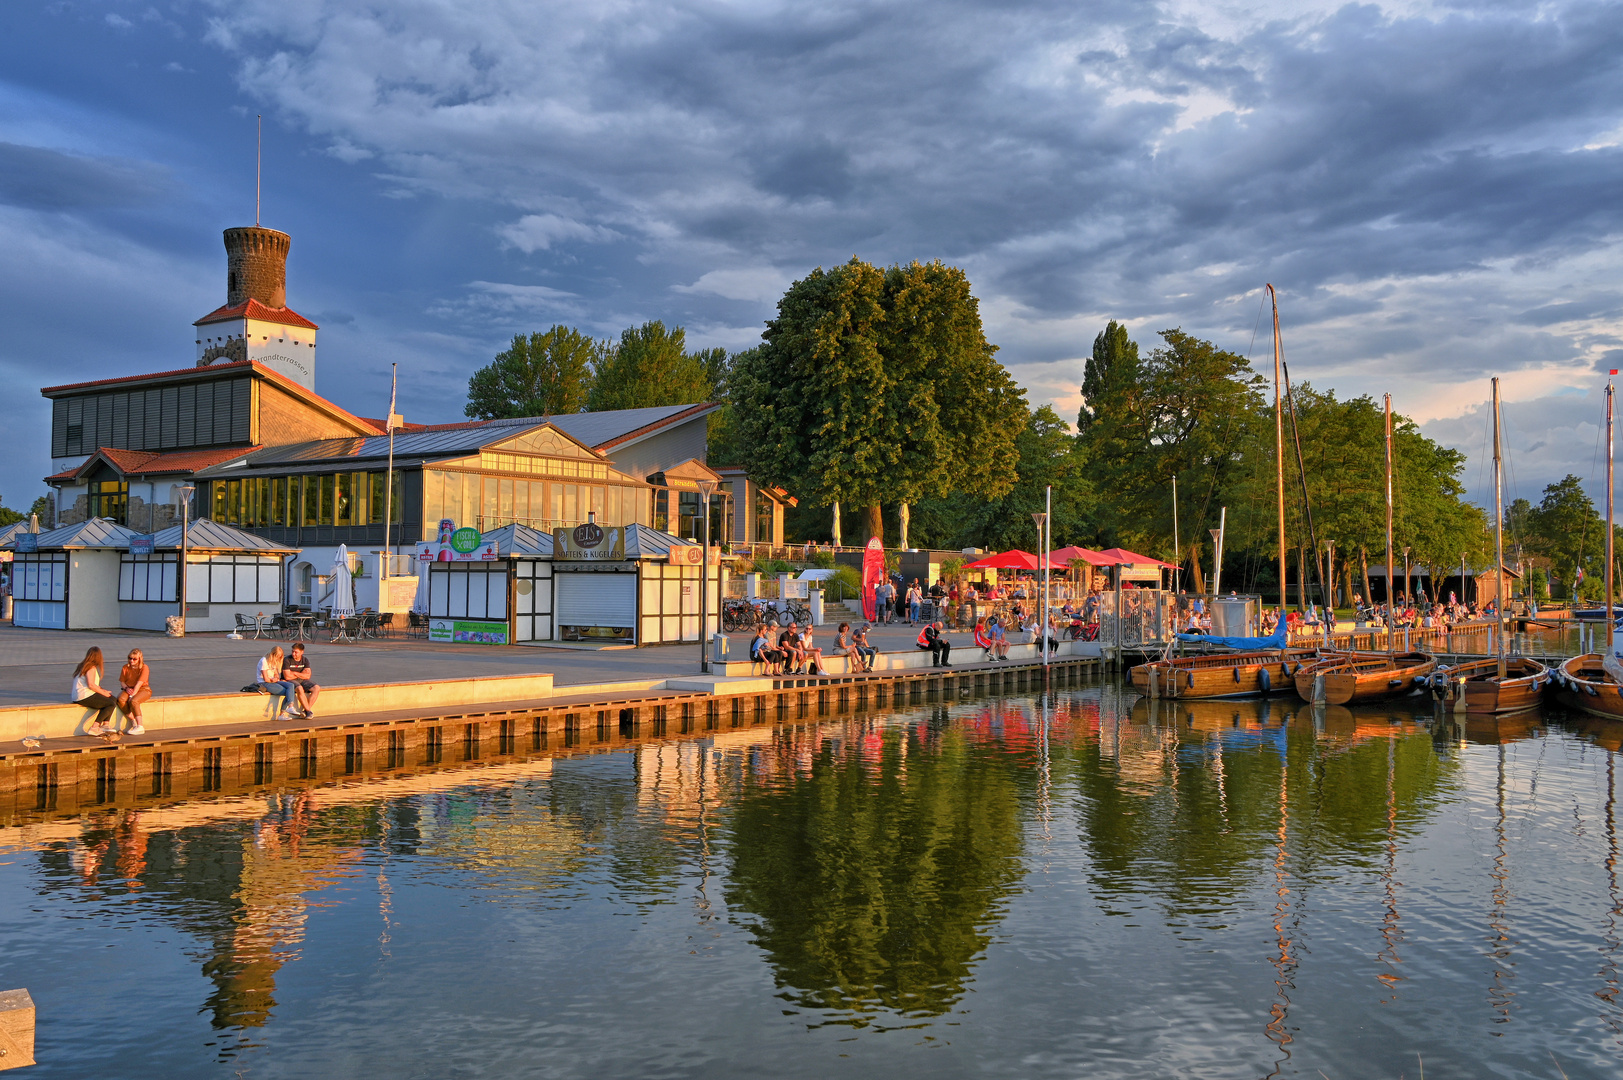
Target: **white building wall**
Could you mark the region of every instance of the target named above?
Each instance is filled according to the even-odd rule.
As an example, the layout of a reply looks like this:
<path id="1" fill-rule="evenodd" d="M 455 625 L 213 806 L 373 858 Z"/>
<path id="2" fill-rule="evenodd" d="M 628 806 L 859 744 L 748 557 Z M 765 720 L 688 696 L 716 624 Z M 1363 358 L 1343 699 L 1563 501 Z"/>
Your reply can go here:
<path id="1" fill-rule="evenodd" d="M 228 344 L 232 340 L 245 339 L 247 359 L 259 362 L 311 390 L 315 390 L 315 365 L 316 331 L 309 328 L 249 319 L 233 319 L 195 327 L 197 360 L 201 362 L 206 350 Z"/>
<path id="2" fill-rule="evenodd" d="M 120 605 L 118 600 L 120 552 L 116 550 L 69 551 L 68 629 L 112 629 L 120 626 Z"/>

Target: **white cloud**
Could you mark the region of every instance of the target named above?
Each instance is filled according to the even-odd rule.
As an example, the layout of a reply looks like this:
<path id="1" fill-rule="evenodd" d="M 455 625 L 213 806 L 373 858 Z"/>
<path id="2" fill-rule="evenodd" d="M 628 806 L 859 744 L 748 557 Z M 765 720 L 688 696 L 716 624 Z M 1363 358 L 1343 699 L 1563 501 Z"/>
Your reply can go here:
<path id="1" fill-rule="evenodd" d="M 782 296 L 792 280 L 788 274 L 771 267 L 711 270 L 690 285 L 672 285 L 672 290 L 679 293 L 712 295 L 731 300 L 773 303 Z"/>
<path id="2" fill-rule="evenodd" d="M 517 221 L 498 227 L 496 231 L 506 246 L 514 247 L 528 254 L 540 250 L 547 250 L 557 243 L 572 240 L 590 243 L 603 242 L 619 238 L 619 234 L 607 228 L 588 225 L 549 213 L 525 215 Z"/>

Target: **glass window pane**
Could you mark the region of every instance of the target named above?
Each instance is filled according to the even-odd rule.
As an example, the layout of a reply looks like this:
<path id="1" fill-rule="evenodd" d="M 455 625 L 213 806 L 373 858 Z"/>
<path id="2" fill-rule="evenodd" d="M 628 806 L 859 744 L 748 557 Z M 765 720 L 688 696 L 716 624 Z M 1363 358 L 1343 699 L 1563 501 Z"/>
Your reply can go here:
<path id="1" fill-rule="evenodd" d="M 563 524 L 572 525 L 580 522 L 578 499 L 578 486 L 574 484 L 563 484 L 562 486 L 564 494 L 563 501 Z"/>
<path id="2" fill-rule="evenodd" d="M 497 511 L 498 487 L 496 478 L 485 478 L 483 486 L 483 501 L 481 510 L 482 522 L 475 525 L 482 531 L 493 526 L 484 522 L 495 522 Z"/>
<path id="3" fill-rule="evenodd" d="M 512 515 L 512 520 L 527 523 L 529 518 L 529 482 L 524 480 L 516 480 L 514 484 Z"/>
<path id="4" fill-rule="evenodd" d="M 595 515 L 595 520 L 601 523 L 605 520 L 606 501 L 605 497 L 606 493 L 603 485 L 593 485 L 591 489 L 592 511 Z"/>
<path id="5" fill-rule="evenodd" d="M 302 519 L 305 526 L 314 526 L 319 523 L 320 489 L 319 477 L 302 477 L 301 482 L 303 513 Z"/>
<path id="6" fill-rule="evenodd" d="M 333 524 L 338 525 L 350 525 L 353 493 L 350 474 L 337 474 L 333 477 L 334 485 L 334 513 Z"/>
<path id="7" fill-rule="evenodd" d="M 319 477 L 320 500 L 319 505 L 319 524 L 324 525 L 334 525 L 335 477 L 330 474 Z"/>
<path id="8" fill-rule="evenodd" d="M 498 480 L 499 499 L 496 519 L 496 524 L 505 524 L 512 521 L 514 502 L 514 480 L 505 477 Z"/>

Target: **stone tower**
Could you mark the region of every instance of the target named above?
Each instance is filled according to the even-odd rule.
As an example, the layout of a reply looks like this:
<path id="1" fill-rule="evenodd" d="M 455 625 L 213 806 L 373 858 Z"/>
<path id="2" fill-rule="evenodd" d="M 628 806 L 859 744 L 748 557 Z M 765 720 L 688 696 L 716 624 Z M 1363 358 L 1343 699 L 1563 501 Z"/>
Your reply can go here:
<path id="1" fill-rule="evenodd" d="M 227 307 L 236 306 L 251 298 L 269 307 L 280 309 L 286 307 L 286 262 L 291 242 L 289 234 L 274 230 L 255 226 L 226 229 L 223 235 L 228 258 Z"/>
<path id="2" fill-rule="evenodd" d="M 223 235 L 227 256 L 227 303 L 194 323 L 198 367 L 225 362 L 255 361 L 313 391 L 315 387 L 316 324 L 286 306 L 286 262 L 292 241 L 287 233 L 257 226 L 226 229 Z"/>

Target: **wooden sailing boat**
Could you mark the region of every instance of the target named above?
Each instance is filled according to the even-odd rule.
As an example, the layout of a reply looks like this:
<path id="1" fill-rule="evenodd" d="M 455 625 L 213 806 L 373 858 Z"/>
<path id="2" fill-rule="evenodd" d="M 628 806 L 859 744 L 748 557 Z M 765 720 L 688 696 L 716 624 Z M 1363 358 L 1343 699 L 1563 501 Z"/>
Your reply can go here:
<path id="1" fill-rule="evenodd" d="M 1295 689 L 1303 699 L 1315 704 L 1351 704 L 1411 692 L 1422 687 L 1436 665 L 1435 657 L 1423 652 L 1396 653 L 1395 632 L 1390 615 L 1387 620 L 1387 650 L 1386 654 L 1368 652 L 1332 654 L 1299 670 L 1295 676 Z M 1391 401 L 1389 393 L 1385 398 L 1386 534 L 1387 601 L 1389 614 L 1394 605 L 1392 587 L 1395 576 L 1393 538 L 1393 463 Z"/>
<path id="2" fill-rule="evenodd" d="M 1505 617 L 1504 574 L 1497 572 L 1495 604 L 1496 618 L 1496 657 L 1459 664 L 1441 670 L 1431 679 L 1440 699 L 1457 711 L 1484 713 L 1512 712 L 1536 706 L 1550 677 L 1546 666 L 1527 657 L 1507 660 L 1504 641 Z M 1499 380 L 1495 377 L 1492 381 L 1493 460 L 1495 491 L 1495 558 L 1497 566 L 1503 567 L 1503 538 L 1502 469 Z M 1610 429 L 1610 393 L 1608 389 L 1608 433 Z"/>
<path id="3" fill-rule="evenodd" d="M 1275 685 L 1288 685 L 1299 667 L 1317 654 L 1315 649 L 1281 648 L 1164 658 L 1134 667 L 1128 672 L 1136 690 L 1147 697 L 1176 699 L 1235 698 L 1269 693 Z M 1276 492 L 1280 602 L 1281 619 L 1287 607 L 1283 449 L 1283 413 L 1281 391 L 1282 341 L 1274 286 L 1266 284 L 1272 306 L 1276 427 Z"/>
<path id="4" fill-rule="evenodd" d="M 1623 689 L 1604 667 L 1604 654 L 1585 654 L 1566 660 L 1556 671 L 1554 680 L 1559 688 L 1558 699 L 1566 706 L 1613 719 L 1623 719 Z M 1606 650 L 1612 652 L 1615 629 L 1613 606 L 1613 479 L 1613 386 L 1609 381 L 1606 387 L 1606 482 L 1605 572 Z"/>

